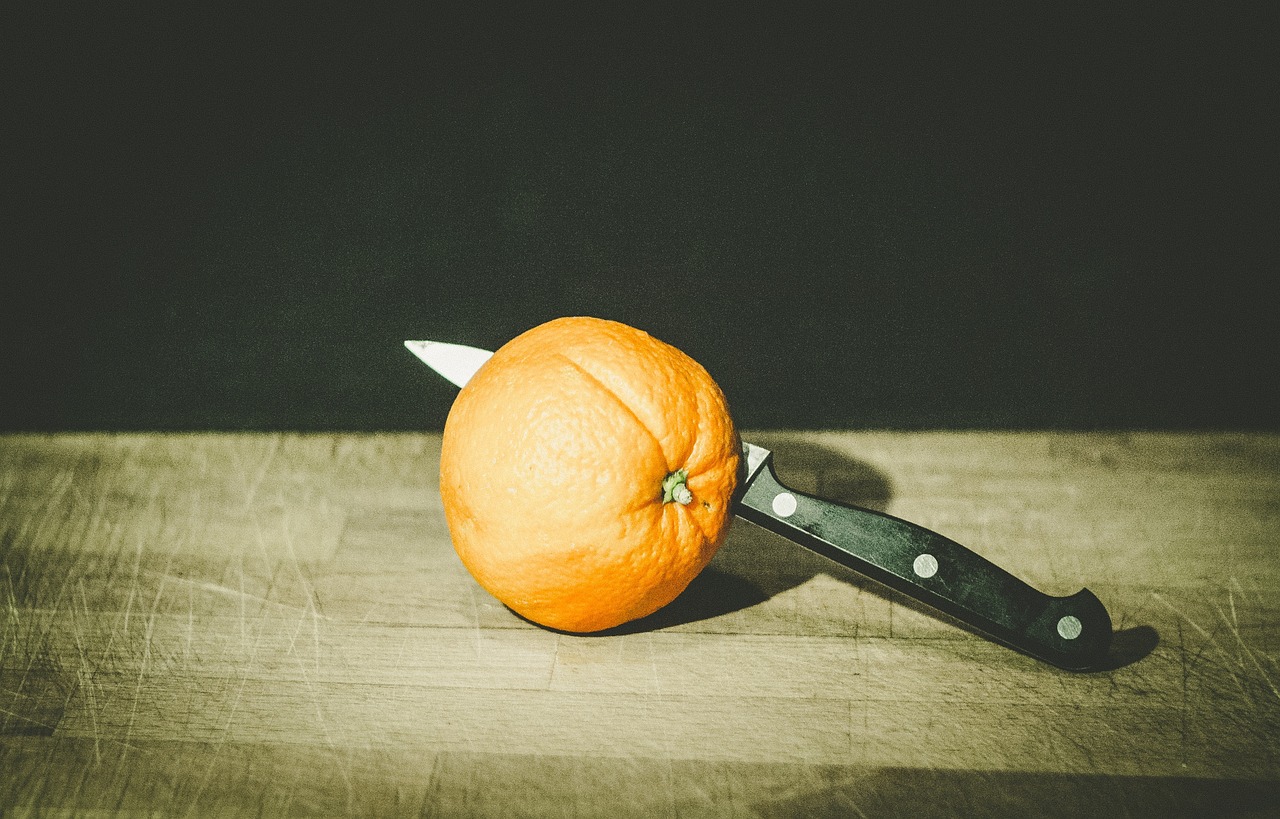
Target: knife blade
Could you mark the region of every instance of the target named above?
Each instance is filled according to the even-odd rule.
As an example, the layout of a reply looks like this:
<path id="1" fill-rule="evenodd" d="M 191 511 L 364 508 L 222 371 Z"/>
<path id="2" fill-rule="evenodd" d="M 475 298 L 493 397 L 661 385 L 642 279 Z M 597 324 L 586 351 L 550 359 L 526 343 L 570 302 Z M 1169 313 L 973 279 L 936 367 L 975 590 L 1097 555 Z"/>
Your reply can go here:
<path id="1" fill-rule="evenodd" d="M 1088 588 L 1064 597 L 1049 596 L 969 549 L 934 531 L 885 513 L 814 496 L 783 485 L 775 472 L 772 451 L 744 442 L 745 474 L 736 496 L 734 514 L 946 614 L 995 641 L 1063 669 L 1075 671 L 1094 670 L 1105 666 L 1112 635 L 1111 618 L 1102 602 Z M 430 341 L 404 341 L 405 346 L 424 363 L 461 389 L 493 353 L 464 345 Z"/>

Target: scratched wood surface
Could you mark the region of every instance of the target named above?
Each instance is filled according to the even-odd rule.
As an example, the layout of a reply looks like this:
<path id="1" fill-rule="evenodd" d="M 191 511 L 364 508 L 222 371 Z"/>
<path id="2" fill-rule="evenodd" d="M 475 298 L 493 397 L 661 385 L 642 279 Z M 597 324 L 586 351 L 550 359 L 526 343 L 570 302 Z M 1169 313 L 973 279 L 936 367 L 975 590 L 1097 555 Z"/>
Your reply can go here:
<path id="1" fill-rule="evenodd" d="M 781 476 L 797 488 L 888 511 L 950 535 L 1054 595 L 1091 587 L 1110 607 L 1118 632 L 1113 669 L 1086 675 L 1061 672 L 974 636 L 876 585 L 739 520 L 713 565 L 673 605 L 646 621 L 604 636 L 557 635 L 519 620 L 475 585 L 452 553 L 437 494 L 438 435 L 109 434 L 0 436 L 0 798 L 5 815 L 590 815 L 611 816 L 1032 815 L 1267 815 L 1280 798 L 1280 436 L 1229 434 L 771 433 L 747 436 L 775 450 Z"/>

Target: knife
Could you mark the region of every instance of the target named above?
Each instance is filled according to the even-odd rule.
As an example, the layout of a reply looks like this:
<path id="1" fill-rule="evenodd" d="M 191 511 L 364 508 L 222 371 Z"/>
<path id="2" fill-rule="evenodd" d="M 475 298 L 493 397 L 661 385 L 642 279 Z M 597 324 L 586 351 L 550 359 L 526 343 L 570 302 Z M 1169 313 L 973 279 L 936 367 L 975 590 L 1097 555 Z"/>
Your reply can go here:
<path id="1" fill-rule="evenodd" d="M 734 511 L 738 516 L 797 543 L 841 565 L 868 576 L 950 616 L 1002 644 L 1063 669 L 1081 671 L 1104 668 L 1112 635 L 1112 623 L 1105 607 L 1088 588 L 1066 597 L 1048 596 L 974 552 L 940 534 L 888 514 L 813 496 L 783 485 L 775 473 L 772 452 L 762 447 L 744 442 L 745 476 L 736 494 Z M 464 345 L 427 341 L 404 341 L 410 351 L 447 380 L 462 388 L 493 353 Z"/>

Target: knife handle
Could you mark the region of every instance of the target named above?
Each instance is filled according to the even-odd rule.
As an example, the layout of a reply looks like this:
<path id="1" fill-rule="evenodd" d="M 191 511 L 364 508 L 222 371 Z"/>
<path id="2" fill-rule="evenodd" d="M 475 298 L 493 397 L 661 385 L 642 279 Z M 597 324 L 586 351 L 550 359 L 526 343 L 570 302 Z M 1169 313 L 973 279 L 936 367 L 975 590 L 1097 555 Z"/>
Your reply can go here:
<path id="1" fill-rule="evenodd" d="M 1113 632 L 1110 617 L 1100 600 L 1086 588 L 1066 598 L 1046 595 L 960 544 L 920 526 L 889 515 L 819 498 L 786 487 L 777 479 L 770 455 L 762 464 L 738 503 L 738 514 L 749 521 L 796 542 L 844 566 L 867 575 L 966 624 L 1011 647 L 1061 668 L 1078 671 L 1096 669 L 1104 665 Z"/>

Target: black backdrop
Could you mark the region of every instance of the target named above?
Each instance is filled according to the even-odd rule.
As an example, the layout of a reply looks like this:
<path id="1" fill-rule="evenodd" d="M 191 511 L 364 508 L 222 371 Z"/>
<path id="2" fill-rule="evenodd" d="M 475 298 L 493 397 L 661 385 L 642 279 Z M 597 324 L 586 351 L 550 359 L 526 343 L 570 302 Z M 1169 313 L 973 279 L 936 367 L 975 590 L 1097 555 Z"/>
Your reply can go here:
<path id="1" fill-rule="evenodd" d="M 596 7 L 587 3 L 522 12 L 375 12 L 320 5 L 248 16 L 222 11 L 69 7 L 9 15 L 1 30 L 5 92 L 4 232 L 0 300 L 0 429 L 429 429 L 441 427 L 453 392 L 402 350 L 405 337 L 493 346 L 554 315 L 589 314 L 627 321 L 687 350 L 717 376 L 744 427 L 1278 428 L 1280 421 L 1272 276 L 1277 268 L 1276 21 L 1230 4 L 1146 4 L 899 7 L 895 12 L 784 11 L 767 4 Z"/>

